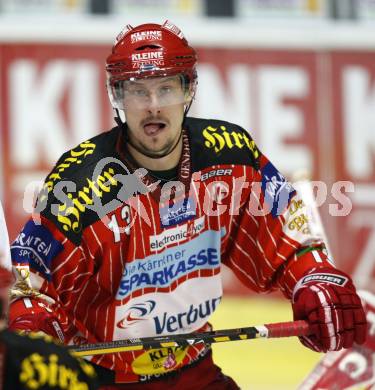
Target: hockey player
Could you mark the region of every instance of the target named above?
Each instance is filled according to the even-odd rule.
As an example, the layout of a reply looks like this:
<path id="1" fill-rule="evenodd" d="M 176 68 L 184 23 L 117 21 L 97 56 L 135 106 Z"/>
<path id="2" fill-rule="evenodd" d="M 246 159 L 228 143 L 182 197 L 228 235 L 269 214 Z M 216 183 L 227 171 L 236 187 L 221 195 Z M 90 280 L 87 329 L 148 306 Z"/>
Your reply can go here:
<path id="1" fill-rule="evenodd" d="M 12 258 L 18 277 L 11 307 L 10 325 L 13 329 L 38 330 L 52 335 L 69 344 L 91 343 L 121 339 L 205 331 L 211 329 L 208 320 L 219 304 L 222 296 L 221 265 L 226 264 L 247 287 L 259 293 L 279 289 L 292 303 L 295 319 L 306 319 L 314 334 L 301 340 L 306 346 L 317 351 L 339 350 L 365 341 L 366 322 L 361 303 L 350 277 L 333 266 L 325 254 L 324 243 L 311 233 L 303 202 L 298 194 L 274 166 L 259 150 L 247 131 L 237 125 L 223 121 L 186 117 L 197 87 L 196 53 L 176 26 L 167 21 L 163 24 L 146 24 L 135 27 L 128 25 L 118 37 L 106 64 L 108 94 L 116 115 L 117 127 L 84 142 L 62 155 L 45 182 L 34 213 L 12 245 Z M 99 355 L 91 358 L 107 388 L 142 389 L 238 389 L 237 385 L 213 363 L 209 346 L 202 345 L 179 348 L 165 348 Z"/>

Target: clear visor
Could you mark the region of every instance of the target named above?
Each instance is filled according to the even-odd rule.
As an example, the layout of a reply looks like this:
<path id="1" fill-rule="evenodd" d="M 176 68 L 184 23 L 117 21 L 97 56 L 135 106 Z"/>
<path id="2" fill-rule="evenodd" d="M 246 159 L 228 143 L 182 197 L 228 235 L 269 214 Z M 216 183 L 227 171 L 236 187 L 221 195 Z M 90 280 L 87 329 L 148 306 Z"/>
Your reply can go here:
<path id="1" fill-rule="evenodd" d="M 161 77 L 139 78 L 132 78 L 128 80 L 115 81 L 112 85 L 109 81 L 107 86 L 110 99 L 113 107 L 120 110 L 124 110 L 125 108 L 142 109 L 153 107 L 161 107 L 184 104 L 189 104 L 194 95 L 195 89 L 195 82 L 187 81 L 183 74 Z"/>

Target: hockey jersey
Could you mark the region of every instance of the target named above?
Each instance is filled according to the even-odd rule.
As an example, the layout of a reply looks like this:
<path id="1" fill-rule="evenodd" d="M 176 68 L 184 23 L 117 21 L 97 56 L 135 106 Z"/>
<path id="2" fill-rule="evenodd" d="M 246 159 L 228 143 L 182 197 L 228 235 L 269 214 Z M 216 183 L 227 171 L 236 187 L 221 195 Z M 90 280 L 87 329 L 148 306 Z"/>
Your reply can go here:
<path id="1" fill-rule="evenodd" d="M 36 297 L 43 300 L 57 316 L 69 344 L 91 343 L 121 339 L 184 333 L 210 329 L 209 318 L 219 305 L 222 295 L 221 265 L 229 266 L 240 281 L 253 291 L 264 292 L 279 289 L 289 298 L 298 279 L 311 268 L 331 266 L 324 251 L 322 241 L 310 232 L 308 217 L 304 203 L 292 186 L 267 158 L 259 150 L 249 134 L 239 126 L 224 121 L 187 118 L 184 124 L 182 155 L 179 164 L 179 179 L 161 185 L 143 168 L 138 167 L 127 152 L 124 130 L 118 127 L 82 143 L 62 156 L 46 179 L 33 215 L 12 245 L 12 260 L 20 280 L 13 292 L 13 299 Z M 114 371 L 118 382 L 134 382 L 160 375 L 190 364 L 206 354 L 209 347 L 196 345 L 182 348 L 168 348 L 91 356 L 92 362 Z"/>

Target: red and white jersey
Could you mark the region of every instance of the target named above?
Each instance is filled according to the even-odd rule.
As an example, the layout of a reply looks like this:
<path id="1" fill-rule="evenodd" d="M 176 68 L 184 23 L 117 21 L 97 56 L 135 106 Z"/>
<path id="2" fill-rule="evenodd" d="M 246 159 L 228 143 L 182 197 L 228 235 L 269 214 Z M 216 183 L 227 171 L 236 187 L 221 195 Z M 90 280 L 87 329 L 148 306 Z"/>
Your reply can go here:
<path id="1" fill-rule="evenodd" d="M 144 169 L 137 168 L 126 151 L 124 132 L 118 127 L 82 143 L 62 156 L 46 180 L 44 189 L 39 197 L 35 213 L 12 245 L 12 259 L 22 282 L 14 293 L 15 298 L 25 295 L 44 299 L 57 315 L 69 343 L 74 344 L 161 335 L 170 335 L 210 329 L 209 318 L 218 306 L 222 295 L 221 265 L 229 266 L 240 280 L 253 291 L 262 292 L 279 289 L 289 298 L 298 279 L 312 268 L 331 266 L 323 250 L 322 242 L 311 234 L 305 206 L 296 191 L 258 149 L 248 133 L 237 125 L 222 121 L 188 118 L 185 123 L 178 181 L 168 182 L 161 187 Z M 92 361 L 116 372 L 117 380 L 123 382 L 139 381 L 151 375 L 159 375 L 191 363 L 208 351 L 204 345 L 94 356 Z"/>

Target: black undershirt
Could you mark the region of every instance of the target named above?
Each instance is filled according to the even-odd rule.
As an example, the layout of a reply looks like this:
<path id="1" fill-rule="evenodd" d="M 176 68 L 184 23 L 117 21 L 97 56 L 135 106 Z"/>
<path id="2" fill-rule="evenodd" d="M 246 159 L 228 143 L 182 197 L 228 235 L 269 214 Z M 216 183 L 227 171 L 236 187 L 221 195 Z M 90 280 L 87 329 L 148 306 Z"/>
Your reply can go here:
<path id="1" fill-rule="evenodd" d="M 155 179 L 160 180 L 162 185 L 169 181 L 177 180 L 178 178 L 178 165 L 168 170 L 152 170 L 148 169 L 148 171 L 149 175 L 153 177 Z"/>

